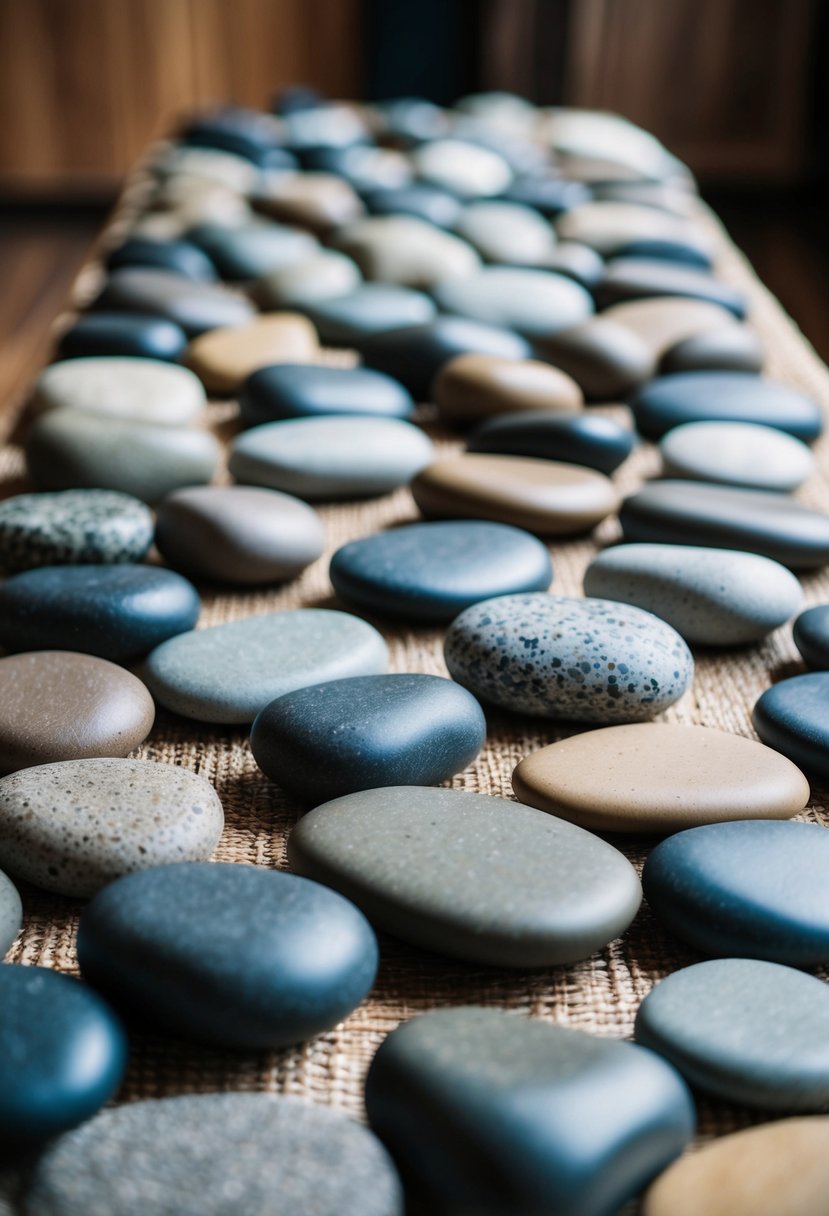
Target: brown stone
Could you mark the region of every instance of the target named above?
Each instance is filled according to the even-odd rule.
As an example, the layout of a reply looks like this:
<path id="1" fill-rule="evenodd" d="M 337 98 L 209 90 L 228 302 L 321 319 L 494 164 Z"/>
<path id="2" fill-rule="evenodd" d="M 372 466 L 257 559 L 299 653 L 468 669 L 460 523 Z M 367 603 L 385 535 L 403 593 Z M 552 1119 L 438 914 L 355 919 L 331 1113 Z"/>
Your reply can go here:
<path id="1" fill-rule="evenodd" d="M 142 742 L 152 728 L 155 712 L 153 700 L 143 683 L 128 671 L 106 660 L 80 653 L 56 651 L 38 651 L 0 658 L 0 771 L 5 773 L 40 764 L 91 757 L 124 757 Z"/>
<path id="2" fill-rule="evenodd" d="M 314 360 L 318 349 L 316 332 L 310 321 L 298 314 L 287 312 L 263 315 L 244 325 L 211 330 L 192 341 L 186 351 L 186 363 L 199 376 L 210 394 L 233 394 L 239 391 L 247 377 L 260 368 L 281 362 L 304 363 Z"/>
<path id="3" fill-rule="evenodd" d="M 256 196 L 255 202 L 258 209 L 283 222 L 297 224 L 321 233 L 356 219 L 364 213 L 363 205 L 352 186 L 342 178 L 322 172 L 288 173 L 274 174 L 265 191 Z"/>
<path id="4" fill-rule="evenodd" d="M 583 394 L 574 380 L 565 373 L 544 363 L 532 360 L 517 360 L 479 354 L 464 354 L 452 359 L 444 365 L 435 381 L 433 394 L 441 415 L 451 422 L 466 423 L 508 412 L 532 410 L 571 412 L 580 410 L 583 405 Z"/>
<path id="5" fill-rule="evenodd" d="M 537 353 L 571 377 L 590 400 L 611 401 L 623 397 L 654 375 L 655 360 L 646 342 L 629 328 L 600 316 L 588 320 L 577 326 L 551 334 L 536 342 Z"/>
<path id="6" fill-rule="evenodd" d="M 654 360 L 658 362 L 668 350 L 688 338 L 738 324 L 733 314 L 722 306 L 706 301 L 660 296 L 617 304 L 603 311 L 602 317 L 632 330 L 645 342 Z"/>
<path id="7" fill-rule="evenodd" d="M 486 519 L 509 524 L 546 535 L 573 535 L 585 532 L 618 508 L 619 498 L 611 481 L 602 474 L 586 468 L 554 461 L 517 457 L 468 453 L 438 460 L 419 473 L 411 484 L 411 492 L 420 510 L 426 517 Z"/>
<path id="8" fill-rule="evenodd" d="M 809 785 L 800 770 L 784 756 L 754 740 L 701 726 L 652 723 L 613 726 L 577 735 L 540 749 L 523 759 L 513 773 L 513 788 L 520 801 L 591 830 L 622 832 L 671 832 L 703 824 L 742 819 L 789 819 L 804 808 L 810 796 Z"/>

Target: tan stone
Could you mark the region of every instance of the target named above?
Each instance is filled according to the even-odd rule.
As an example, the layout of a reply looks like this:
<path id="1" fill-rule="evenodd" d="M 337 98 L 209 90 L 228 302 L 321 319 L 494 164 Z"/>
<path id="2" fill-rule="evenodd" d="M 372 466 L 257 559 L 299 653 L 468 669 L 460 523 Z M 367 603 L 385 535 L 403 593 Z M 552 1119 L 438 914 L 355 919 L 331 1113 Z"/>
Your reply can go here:
<path id="1" fill-rule="evenodd" d="M 224 327 L 209 331 L 192 340 L 186 351 L 186 363 L 201 379 L 210 394 L 232 394 L 238 392 L 249 375 L 260 368 L 282 362 L 303 363 L 312 361 L 318 349 L 316 332 L 310 321 L 298 314 L 288 312 L 263 315 L 244 325 Z"/>
<path id="2" fill-rule="evenodd" d="M 587 468 L 553 461 L 498 455 L 464 454 L 436 461 L 420 473 L 411 483 L 411 492 L 420 510 L 426 517 L 486 519 L 506 523 L 546 535 L 572 535 L 585 532 L 618 508 L 619 498 L 608 477 Z"/>
<path id="3" fill-rule="evenodd" d="M 526 410 L 545 410 L 559 412 L 579 411 L 583 405 L 583 394 L 574 380 L 563 372 L 542 362 L 531 360 L 517 360 L 479 354 L 464 354 L 450 360 L 441 369 L 433 390 L 435 401 L 443 417 L 453 422 L 470 422 L 503 413 Z"/>
<path id="4" fill-rule="evenodd" d="M 707 243 L 696 226 L 688 219 L 636 203 L 609 201 L 596 201 L 584 204 L 565 213 L 556 221 L 556 230 L 560 239 L 580 241 L 591 246 L 604 256 L 613 256 L 617 250 L 632 241 L 657 239 L 685 244 L 707 250 Z"/>
<path id="5" fill-rule="evenodd" d="M 515 794 L 523 802 L 591 830 L 623 832 L 671 832 L 703 824 L 742 819 L 786 819 L 800 812 L 809 800 L 809 785 L 800 770 L 784 756 L 754 740 L 701 726 L 652 723 L 613 726 L 580 734 L 540 749 L 523 759 L 512 774 Z"/>
<path id="6" fill-rule="evenodd" d="M 363 204 L 351 185 L 343 179 L 332 174 L 312 172 L 300 173 L 287 172 L 274 175 L 269 181 L 265 192 L 257 195 L 255 202 L 260 210 L 281 221 L 296 224 L 323 232 L 356 219 L 364 213 Z"/>
<path id="7" fill-rule="evenodd" d="M 349 225 L 333 237 L 332 244 L 355 260 L 367 279 L 427 290 L 444 279 L 471 275 L 480 269 L 481 261 L 476 251 L 464 241 L 416 217 L 401 215 L 371 216 Z"/>
<path id="8" fill-rule="evenodd" d="M 650 378 L 655 372 L 656 361 L 647 343 L 629 327 L 607 320 L 603 313 L 567 330 L 559 331 L 536 340 L 537 351 L 577 382 L 587 397 L 593 400 L 612 401 L 624 396 Z"/>
<path id="9" fill-rule="evenodd" d="M 717 1139 L 697 1152 L 683 1157 L 657 1178 L 645 1197 L 641 1216 L 825 1216 L 829 1210 L 829 1118 L 816 1116 L 808 1118 L 795 1118 L 769 1123 Z"/>
<path id="10" fill-rule="evenodd" d="M 706 301 L 665 296 L 624 302 L 604 310 L 602 317 L 633 331 L 642 338 L 656 361 L 679 342 L 691 337 L 728 326 L 736 326 L 738 322 L 733 314 L 722 306 Z"/>

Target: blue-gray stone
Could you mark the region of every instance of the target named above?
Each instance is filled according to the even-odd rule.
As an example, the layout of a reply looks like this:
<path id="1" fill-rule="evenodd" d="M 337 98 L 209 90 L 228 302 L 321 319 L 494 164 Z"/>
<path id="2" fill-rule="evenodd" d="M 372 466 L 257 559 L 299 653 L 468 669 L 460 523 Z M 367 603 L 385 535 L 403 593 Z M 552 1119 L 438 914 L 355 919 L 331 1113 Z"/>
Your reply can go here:
<path id="1" fill-rule="evenodd" d="M 829 861 L 829 832 L 816 824 L 746 820 L 701 826 L 681 832 L 660 843 L 649 856 L 644 869 L 643 884 L 648 901 L 659 920 L 677 936 L 707 955 L 751 957 L 801 967 L 829 964 L 829 904 L 825 897 L 825 878 Z"/>
<path id="2" fill-rule="evenodd" d="M 279 158 L 283 150 L 280 145 L 283 134 L 282 130 L 272 117 L 253 109 L 233 105 L 221 107 L 210 113 L 202 113 L 187 124 L 181 134 L 181 142 L 186 146 L 214 148 L 233 153 L 244 158 L 261 167 L 282 167 Z"/>
<path id="3" fill-rule="evenodd" d="M 758 734 L 762 740 L 791 759 L 806 771 L 824 779 L 829 778 L 829 672 L 817 671 L 779 681 L 761 695 L 753 708 L 753 722 Z"/>
<path id="4" fill-rule="evenodd" d="M 144 565 L 115 564 L 111 565 L 70 565 L 40 568 L 17 574 L 0 585 L 0 645 L 8 652 L 43 650 L 79 651 L 123 663 L 139 658 L 169 638 L 195 628 L 201 605 L 196 589 L 185 579 L 172 571 Z"/>
<path id="5" fill-rule="evenodd" d="M 16 938 L 22 923 L 22 904 L 16 888 L 6 874 L 0 871 L 0 961 L 4 958 Z"/>
<path id="6" fill-rule="evenodd" d="M 188 234 L 189 238 L 206 253 L 225 279 L 234 280 L 256 279 L 314 254 L 319 250 L 318 242 L 310 233 L 288 226 L 264 222 L 241 227 L 205 223 L 194 227 Z"/>
<path id="7" fill-rule="evenodd" d="M 508 525 L 478 521 L 440 521 L 406 525 L 353 541 L 339 548 L 332 557 L 329 574 L 336 593 L 341 599 L 363 610 L 419 622 L 449 620 L 478 601 L 497 595 L 547 590 L 554 574 L 547 547 L 533 535 Z"/>
<path id="8" fill-rule="evenodd" d="M 825 1111 L 829 1106 L 829 988 L 822 980 L 776 963 L 736 957 L 706 961 L 674 972 L 656 985 L 639 1007 L 634 1031 L 637 1042 L 657 1052 L 674 1065 L 694 1087 L 722 1099 L 761 1109 L 780 1111 Z"/>
<path id="9" fill-rule="evenodd" d="M 829 604 L 823 604 L 808 609 L 798 616 L 793 625 L 793 639 L 807 667 L 823 671 L 829 669 Z"/>
<path id="10" fill-rule="evenodd" d="M 486 739 L 486 719 L 476 699 L 454 682 L 436 676 L 412 673 L 356 677 L 303 688 L 278 698 L 261 710 L 253 724 L 250 743 L 257 764 L 267 776 L 302 802 L 316 804 L 364 789 L 398 785 L 439 785 L 467 767 L 479 753 Z"/>
<path id="11" fill-rule="evenodd" d="M 659 366 L 660 374 L 667 375 L 674 373 L 708 371 L 715 370 L 759 374 L 763 368 L 765 356 L 764 345 L 757 332 L 748 325 L 726 325 L 721 328 L 691 335 L 668 349 L 662 357 Z"/>
<path id="12" fill-rule="evenodd" d="M 591 294 L 572 279 L 549 271 L 522 267 L 488 266 L 471 275 L 449 278 L 437 284 L 432 294 L 441 311 L 462 316 L 489 325 L 516 331 L 529 339 L 542 338 L 550 333 L 571 328 L 585 321 L 595 310 Z"/>
<path id="13" fill-rule="evenodd" d="M 461 214 L 462 204 L 455 194 L 426 183 L 416 181 L 406 185 L 395 187 L 380 187 L 364 192 L 363 198 L 369 213 L 377 215 L 412 215 L 442 228 L 453 228 Z"/>
<path id="14" fill-rule="evenodd" d="M 517 177 L 504 193 L 503 198 L 531 207 L 546 216 L 552 218 L 581 204 L 591 201 L 592 195 L 588 186 L 582 182 L 574 181 L 550 174 L 535 174 Z"/>
<path id="15" fill-rule="evenodd" d="M 542 458 L 587 466 L 609 475 L 619 467 L 634 449 L 635 437 L 632 431 L 609 418 L 589 413 L 570 415 L 540 410 L 531 410 L 501 415 L 487 420 L 474 431 L 467 444 L 467 451 Z"/>
<path id="16" fill-rule="evenodd" d="M 43 1140 L 89 1119 L 118 1089 L 126 1066 L 127 1044 L 121 1026 L 107 1005 L 93 992 L 73 979 L 43 967 L 2 964 L 0 968 L 0 1056 L 4 1060 L 0 1075 L 0 1134 L 5 1146 Z"/>
<path id="17" fill-rule="evenodd" d="M 8 572 L 48 565 L 138 562 L 147 554 L 153 538 L 153 517 L 147 506 L 136 498 L 113 491 L 83 489 L 58 492 L 18 495 L 0 502 L 0 566 Z"/>
<path id="18" fill-rule="evenodd" d="M 813 442 L 822 433 L 823 425 L 820 408 L 816 402 L 788 385 L 745 372 L 713 371 L 693 371 L 661 376 L 649 382 L 634 394 L 631 404 L 638 429 L 648 438 L 657 439 L 676 426 L 691 422 L 704 421 L 745 422 L 774 427 L 806 442 Z"/>
<path id="19" fill-rule="evenodd" d="M 100 311 L 82 315 L 61 337 L 58 348 L 58 357 L 62 359 L 95 356 L 123 356 L 153 358 L 176 362 L 187 344 L 187 337 L 181 327 L 171 320 L 147 315 Z"/>
<path id="20" fill-rule="evenodd" d="M 607 263 L 603 278 L 596 286 L 594 292 L 598 306 L 602 308 L 629 300 L 669 296 L 704 300 L 720 305 L 742 320 L 746 314 L 746 302 L 743 293 L 704 270 L 662 258 L 628 257 L 616 257 Z"/>
<path id="21" fill-rule="evenodd" d="M 153 267 L 172 271 L 191 279 L 202 282 L 214 282 L 217 277 L 215 267 L 206 253 L 195 244 L 185 239 L 162 240 L 145 237 L 130 237 L 107 256 L 107 268 L 112 271 L 132 266 Z"/>
<path id="22" fill-rule="evenodd" d="M 366 1106 L 371 1126 L 388 1146 L 403 1175 L 424 1202 L 424 1209 L 444 1216 L 475 1212 L 475 1216 L 611 1216 L 681 1153 L 695 1132 L 694 1103 L 679 1074 L 657 1055 L 641 1047 L 493 1009 L 464 1007 L 417 1016 L 388 1035 L 375 1057 L 366 1082 Z"/>
<path id="23" fill-rule="evenodd" d="M 94 305 L 98 309 L 157 314 L 176 322 L 191 339 L 213 328 L 235 325 L 242 325 L 254 318 L 255 310 L 249 300 L 219 284 L 196 282 L 177 272 L 145 266 L 130 266 L 112 271 Z"/>
<path id="24" fill-rule="evenodd" d="M 97 894 L 82 915 L 78 935 L 78 958 L 84 978 L 123 1009 L 186 1037 L 233 1047 L 261 1050 L 293 1044 L 334 1026 L 360 1003 L 373 985 L 379 956 L 375 936 L 361 912 L 334 891 L 294 875 L 241 864 L 186 863 L 152 868 L 120 878 Z"/>
<path id="25" fill-rule="evenodd" d="M 430 322 L 436 315 L 436 306 L 429 296 L 416 290 L 391 284 L 377 282 L 367 283 L 348 294 L 336 298 L 307 303 L 302 310 L 313 323 L 323 343 L 336 346 L 356 346 L 372 334 Z"/>
<path id="26" fill-rule="evenodd" d="M 350 369 L 318 365 L 281 363 L 260 369 L 247 379 L 240 397 L 240 413 L 243 425 L 250 427 L 286 419 L 332 415 L 362 415 L 390 418 L 408 418 L 414 409 L 412 399 L 402 385 L 388 375 L 362 368 Z"/>

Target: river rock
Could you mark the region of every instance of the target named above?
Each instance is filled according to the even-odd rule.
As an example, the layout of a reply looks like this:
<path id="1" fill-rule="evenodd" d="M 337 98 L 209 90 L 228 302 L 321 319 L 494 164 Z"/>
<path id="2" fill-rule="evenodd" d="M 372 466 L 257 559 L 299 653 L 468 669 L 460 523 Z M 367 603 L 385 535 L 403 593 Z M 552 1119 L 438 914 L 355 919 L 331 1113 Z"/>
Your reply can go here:
<path id="1" fill-rule="evenodd" d="M 403 185 L 370 190 L 364 197 L 368 211 L 374 215 L 397 215 L 412 216 L 441 228 L 453 229 L 463 211 L 463 205 L 456 195 L 423 182 L 411 181 Z"/>
<path id="2" fill-rule="evenodd" d="M 608 263 L 602 279 L 596 288 L 596 299 L 600 308 L 630 300 L 658 297 L 678 297 L 703 300 L 722 306 L 739 319 L 745 319 L 746 303 L 743 293 L 703 270 L 657 258 L 617 257 Z"/>
<path id="3" fill-rule="evenodd" d="M 182 328 L 172 321 L 159 317 L 101 311 L 83 315 L 61 335 L 58 348 L 58 356 L 61 360 L 83 357 L 118 356 L 139 357 L 177 362 L 187 343 L 187 338 Z"/>
<path id="4" fill-rule="evenodd" d="M 263 368 L 280 363 L 300 363 L 313 361 L 318 351 L 316 333 L 310 322 L 299 314 L 286 312 L 260 316 L 248 324 L 216 329 L 197 337 L 189 345 L 185 356 L 189 366 L 199 377 L 211 395 L 237 394 L 249 376 Z"/>
<path id="5" fill-rule="evenodd" d="M 503 195 L 506 199 L 532 208 L 547 218 L 554 219 L 562 213 L 591 200 L 591 192 L 584 183 L 567 179 L 554 174 L 529 174 L 516 177 Z"/>
<path id="6" fill-rule="evenodd" d="M 755 728 L 763 740 L 792 759 L 807 771 L 825 779 L 829 776 L 829 720 L 826 715 L 829 708 L 829 672 L 820 671 L 781 680 L 763 693 L 756 703 L 752 715 Z"/>
<path id="7" fill-rule="evenodd" d="M 722 306 L 708 301 L 677 298 L 670 295 L 624 302 L 606 308 L 601 315 L 605 318 L 623 326 L 634 332 L 644 341 L 657 364 L 670 349 L 686 339 L 738 324 L 733 314 Z"/>
<path id="8" fill-rule="evenodd" d="M 215 266 L 209 257 L 192 241 L 180 239 L 163 240 L 131 236 L 109 253 L 106 263 L 110 271 L 136 266 L 151 267 L 174 272 L 198 282 L 214 282 L 217 278 Z"/>
<path id="9" fill-rule="evenodd" d="M 179 426 L 189 423 L 203 413 L 206 403 L 205 393 L 196 376 L 185 368 L 168 366 L 155 360 L 110 355 L 74 359 L 52 364 L 41 373 L 35 385 L 32 407 L 36 413 L 64 409 L 102 415 L 107 418 L 132 420 L 159 425 Z M 89 314 L 90 320 L 98 314 Z"/>
<path id="10" fill-rule="evenodd" d="M 604 257 L 622 256 L 650 244 L 653 249 L 657 243 L 679 251 L 685 249 L 695 256 L 695 261 L 704 265 L 709 264 L 710 252 L 708 243 L 687 219 L 659 211 L 652 207 L 614 201 L 594 201 L 569 210 L 557 220 L 556 229 L 560 239 L 580 241 L 597 250 Z"/>
<path id="11" fill-rule="evenodd" d="M 442 418 L 452 423 L 465 424 L 495 415 L 527 410 L 571 413 L 582 409 L 584 399 L 580 388 L 568 375 L 546 364 L 533 360 L 511 359 L 490 355 L 472 353 L 459 355 L 445 363 L 436 378 L 433 388 L 433 396 Z"/>
<path id="12" fill-rule="evenodd" d="M 642 388 L 633 398 L 632 407 L 637 427 L 646 437 L 658 439 L 675 427 L 692 422 L 711 422 L 750 423 L 775 428 L 806 442 L 813 442 L 822 432 L 821 410 L 815 401 L 785 384 L 747 373 L 718 371 L 681 373 L 658 377 Z"/>
<path id="13" fill-rule="evenodd" d="M 653 374 L 655 363 L 653 355 L 644 340 L 633 330 L 597 315 L 572 328 L 546 335 L 536 341 L 536 353 L 575 380 L 589 399 L 596 400 L 613 400 L 624 396 L 644 382 Z"/>
<path id="14" fill-rule="evenodd" d="M 501 194 L 510 185 L 512 174 L 508 165 L 499 155 L 489 149 L 464 140 L 452 139 L 438 139 L 420 145 L 412 154 L 411 158 L 417 177 L 463 198 L 489 197 Z"/>
<path id="15" fill-rule="evenodd" d="M 254 299 L 265 311 L 277 309 L 294 308 L 303 312 L 306 305 L 338 298 L 361 288 L 362 277 L 356 264 L 344 255 L 334 251 L 324 250 L 287 265 L 271 271 L 258 279 L 253 290 Z"/>
<path id="16" fill-rule="evenodd" d="M 4 873 L 0 872 L 0 962 L 5 957 L 16 939 L 22 924 L 22 906 L 20 897 L 13 883 Z"/>
<path id="17" fill-rule="evenodd" d="M 789 492 L 797 489 L 808 479 L 815 467 L 814 459 L 806 444 L 776 428 L 749 423 L 719 421 L 683 423 L 664 434 L 659 446 L 667 476 L 715 482 L 756 489 Z"/>
<path id="18" fill-rule="evenodd" d="M 521 267 L 489 266 L 466 276 L 456 276 L 437 283 L 433 288 L 433 296 L 441 311 L 462 316 L 487 324 L 514 330 L 530 339 L 541 338 L 552 332 L 569 329 L 582 322 L 594 312 L 594 306 L 590 294 L 572 279 L 549 271 Z"/>
<path id="19" fill-rule="evenodd" d="M 659 369 L 661 374 L 717 370 L 758 374 L 762 371 L 765 358 L 764 346 L 758 334 L 748 325 L 729 325 L 717 330 L 707 330 L 682 340 L 671 347 L 663 354 Z"/>
<path id="20" fill-rule="evenodd" d="M 419 289 L 429 289 L 438 282 L 475 273 L 480 264 L 479 256 L 469 244 L 457 237 L 413 216 L 388 215 L 371 217 L 346 226 L 333 235 L 333 246 L 353 259 L 367 279 Z"/>
<path id="21" fill-rule="evenodd" d="M 555 248 L 556 238 L 552 228 L 537 211 L 519 203 L 499 200 L 473 202 L 464 207 L 454 226 L 456 233 L 471 244 L 486 261 L 511 265 L 544 265 Z"/>
<path id="22" fill-rule="evenodd" d="M 209 256 L 224 278 L 230 280 L 256 280 L 268 274 L 293 265 L 303 259 L 314 255 L 319 249 L 318 243 L 312 235 L 295 228 L 269 223 L 255 223 L 244 226 L 230 227 L 225 224 L 205 223 L 192 228 L 189 235 Z"/>
<path id="23" fill-rule="evenodd" d="M 283 364 L 261 369 L 248 379 L 240 398 L 240 412 L 243 425 L 252 426 L 288 419 L 329 415 L 364 415 L 389 418 L 408 418 L 415 406 L 408 392 L 390 376 L 365 368 L 350 369 L 317 365 Z"/>
<path id="24" fill-rule="evenodd" d="M 545 268 L 573 279 L 587 289 L 591 291 L 604 275 L 604 260 L 592 249 L 586 245 L 571 241 L 557 243 L 544 260 Z"/>
<path id="25" fill-rule="evenodd" d="M 245 324 L 254 316 L 254 308 L 246 298 L 217 284 L 195 282 L 175 272 L 147 267 L 128 267 L 111 273 L 95 303 L 96 308 L 156 314 L 177 322 L 190 338 L 217 327 Z"/>
<path id="26" fill-rule="evenodd" d="M 364 214 L 364 207 L 353 187 L 345 180 L 333 174 L 321 172 L 290 173 L 284 172 L 272 176 L 256 194 L 256 207 L 284 223 L 297 224 L 323 234 L 358 220 Z"/>
<path id="27" fill-rule="evenodd" d="M 823 604 L 808 609 L 796 618 L 793 628 L 793 639 L 804 661 L 808 667 L 819 670 L 829 670 L 829 605 Z"/>
<path id="28" fill-rule="evenodd" d="M 18 495 L 0 502 L 0 567 L 9 572 L 46 565 L 138 562 L 145 556 L 152 542 L 153 518 L 147 506 L 136 498 L 115 492 L 98 490 L 71 490 L 62 492 Z"/>
<path id="29" fill-rule="evenodd" d="M 573 414 L 532 410 L 522 410 L 487 419 L 471 434 L 466 451 L 538 458 L 586 466 L 610 476 L 627 458 L 634 448 L 634 436 L 630 429 L 604 416 L 585 412 Z"/>
<path id="30" fill-rule="evenodd" d="M 303 309 L 315 326 L 323 343 L 336 346 L 358 346 L 370 335 L 396 329 L 425 324 L 433 320 L 437 311 L 434 302 L 425 293 L 389 284 L 369 282 L 344 295 L 329 299 L 303 303 Z"/>

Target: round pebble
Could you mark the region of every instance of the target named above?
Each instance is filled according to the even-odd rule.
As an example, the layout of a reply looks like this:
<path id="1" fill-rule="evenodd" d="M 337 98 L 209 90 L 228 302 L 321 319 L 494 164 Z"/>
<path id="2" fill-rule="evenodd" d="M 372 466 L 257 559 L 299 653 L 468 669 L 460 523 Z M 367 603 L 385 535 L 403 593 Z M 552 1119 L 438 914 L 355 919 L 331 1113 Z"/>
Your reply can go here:
<path id="1" fill-rule="evenodd" d="M 756 731 L 764 741 L 787 756 L 806 770 L 825 780 L 829 775 L 829 672 L 819 671 L 781 680 L 763 693 L 755 704 L 752 717 Z"/>
<path id="2" fill-rule="evenodd" d="M 99 564 L 138 562 L 147 554 L 153 538 L 153 517 L 146 505 L 136 498 L 120 493 L 95 489 L 19 495 L 0 502 L 0 567 L 9 572 L 45 566 L 64 564 Z"/>
<path id="3" fill-rule="evenodd" d="M 426 294 L 408 288 L 382 283 L 366 283 L 347 294 L 322 301 L 305 302 L 303 309 L 317 330 L 321 341 L 328 345 L 357 346 L 370 335 L 392 329 L 422 325 L 434 319 L 437 310 L 434 302 Z"/>
<path id="4" fill-rule="evenodd" d="M 257 205 L 262 211 L 285 223 L 297 224 L 323 234 L 357 219 L 363 214 L 364 209 L 359 197 L 351 185 L 341 177 L 325 172 L 306 171 L 302 173 L 282 172 L 272 175 L 257 193 Z"/>
<path id="5" fill-rule="evenodd" d="M 250 375 L 264 367 L 279 363 L 299 363 L 313 361 L 318 349 L 315 330 L 307 319 L 295 313 L 277 313 L 258 317 L 247 324 L 212 330 L 194 339 L 187 348 L 185 357 L 190 368 L 199 376 L 211 395 L 225 395 L 238 393 Z"/>
<path id="6" fill-rule="evenodd" d="M 823 670 L 829 669 L 829 605 L 819 605 L 808 609 L 797 617 L 793 626 L 793 639 L 806 665 L 812 669 Z"/>
<path id="7" fill-rule="evenodd" d="M 439 139 L 420 145 L 412 155 L 412 162 L 418 177 L 463 198 L 487 197 L 500 194 L 510 185 L 512 174 L 507 163 L 494 151 L 464 140 L 452 139 Z"/>
<path id="8" fill-rule="evenodd" d="M 433 296 L 441 311 L 466 317 L 483 323 L 515 330 L 524 336 L 531 339 L 578 325 L 594 312 L 593 299 L 586 290 L 570 278 L 546 270 L 494 266 L 485 268 L 467 276 L 457 276 L 438 283 L 433 287 Z"/>
<path id="9" fill-rule="evenodd" d="M 555 234 L 551 226 L 533 208 L 514 202 L 495 200 L 469 203 L 462 211 L 454 224 L 456 233 L 471 244 L 486 261 L 511 265 L 542 265 L 555 248 Z"/>
<path id="10" fill-rule="evenodd" d="M 583 405 L 583 396 L 578 386 L 569 376 L 546 364 L 531 360 L 514 360 L 478 354 L 465 354 L 452 359 L 443 365 L 435 381 L 433 395 L 442 418 L 454 423 L 467 423 L 491 416 L 518 411 L 569 412 L 580 411 Z"/>
<path id="11" fill-rule="evenodd" d="M 209 330 L 225 326 L 244 325 L 255 315 L 253 306 L 245 297 L 217 284 L 195 282 L 178 273 L 150 267 L 128 267 L 111 272 L 95 305 L 96 309 L 121 310 L 161 315 L 179 324 L 189 337 L 194 337 Z"/>
<path id="12" fill-rule="evenodd" d="M 619 256 L 629 251 L 632 246 L 642 241 L 658 241 L 699 250 L 704 259 L 707 255 L 707 244 L 692 223 L 686 219 L 637 204 L 612 201 L 594 201 L 565 212 L 555 225 L 561 239 L 575 240 L 589 245 L 605 257 Z"/>
<path id="13" fill-rule="evenodd" d="M 21 899 L 14 885 L 7 875 L 0 871 L 0 962 L 4 958 L 16 939 L 22 924 L 23 913 Z"/>
<path id="14" fill-rule="evenodd" d="M 139 421 L 161 426 L 181 426 L 202 415 L 206 402 L 204 391 L 197 378 L 185 368 L 169 366 L 154 359 L 99 355 L 95 357 L 75 358 L 50 365 L 40 375 L 35 384 L 32 408 L 37 412 L 65 409 L 78 410 L 111 418 Z"/>
<path id="15" fill-rule="evenodd" d="M 805 444 L 780 430 L 751 423 L 714 422 L 692 422 L 673 428 L 662 439 L 659 446 L 666 474 L 673 477 L 715 482 L 763 490 L 789 492 L 798 489 L 814 471 L 814 458 Z"/>
<path id="16" fill-rule="evenodd" d="M 548 334 L 536 340 L 536 353 L 575 380 L 590 400 L 613 401 L 625 396 L 647 380 L 653 374 L 655 361 L 651 350 L 641 337 L 631 329 L 601 316 L 595 316 L 569 329 Z"/>
<path id="17" fill-rule="evenodd" d="M 373 417 L 408 418 L 414 410 L 413 402 L 407 391 L 390 376 L 364 368 L 348 369 L 315 365 L 283 364 L 261 369 L 249 378 L 240 397 L 240 412 L 243 425 L 250 427 L 287 419 L 333 415 L 364 415 Z"/>
<path id="18" fill-rule="evenodd" d="M 57 355 L 63 360 L 84 357 L 117 356 L 138 357 L 175 362 L 180 358 L 187 343 L 187 337 L 179 325 L 167 319 L 137 314 L 94 312 L 82 316 L 61 335 Z"/>
<path id="19" fill-rule="evenodd" d="M 632 431 L 609 418 L 585 412 L 574 415 L 543 412 L 538 410 L 522 410 L 512 414 L 508 413 L 487 419 L 474 431 L 467 444 L 467 451 L 472 452 L 539 458 L 586 466 L 609 476 L 628 458 L 636 442 Z"/>
<path id="20" fill-rule="evenodd" d="M 658 377 L 647 384 L 633 398 L 632 407 L 637 427 L 643 435 L 657 440 L 675 427 L 694 422 L 722 422 L 751 424 L 774 428 L 805 442 L 812 442 L 821 434 L 823 426 L 820 408 L 815 401 L 786 384 L 744 372 L 710 371 L 696 371 Z"/>

